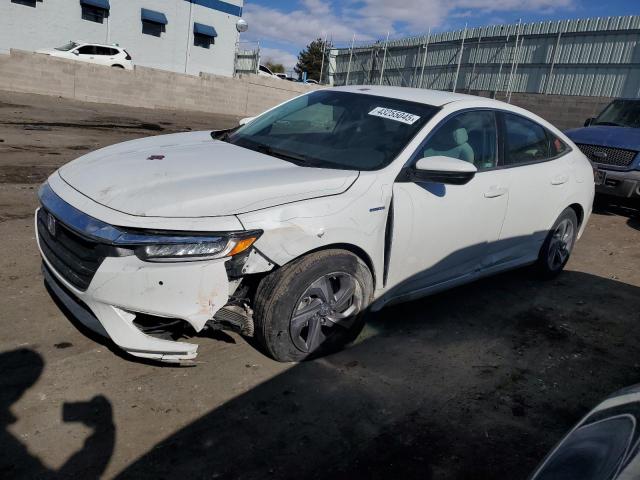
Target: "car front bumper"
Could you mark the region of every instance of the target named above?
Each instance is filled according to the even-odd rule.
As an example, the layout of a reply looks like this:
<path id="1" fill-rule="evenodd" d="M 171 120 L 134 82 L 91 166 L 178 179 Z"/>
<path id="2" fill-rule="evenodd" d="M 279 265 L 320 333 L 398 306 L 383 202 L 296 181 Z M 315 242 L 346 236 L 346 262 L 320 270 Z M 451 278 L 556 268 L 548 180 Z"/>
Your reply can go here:
<path id="1" fill-rule="evenodd" d="M 224 259 L 190 262 L 158 263 L 144 262 L 134 255 L 118 257 L 106 257 L 96 271 L 87 289 L 83 291 L 75 287 L 56 269 L 44 252 L 39 235 L 36 235 L 38 245 L 44 264 L 43 272 L 45 281 L 55 295 L 80 322 L 95 332 L 108 337 L 119 347 L 133 356 L 168 362 L 179 362 L 191 360 L 196 357 L 198 345 L 184 342 L 167 340 L 146 334 L 135 323 L 137 315 L 143 314 L 164 319 L 176 319 L 188 322 L 196 332 L 201 331 L 205 325 L 229 299 L 229 282 Z M 36 211 L 36 232 L 38 231 Z"/>
<path id="2" fill-rule="evenodd" d="M 636 170 L 632 171 L 623 171 L 607 170 L 600 168 L 600 170 L 606 172 L 606 177 L 604 181 L 601 185 L 596 185 L 596 193 L 610 195 L 619 197 L 640 199 L 640 171 Z"/>

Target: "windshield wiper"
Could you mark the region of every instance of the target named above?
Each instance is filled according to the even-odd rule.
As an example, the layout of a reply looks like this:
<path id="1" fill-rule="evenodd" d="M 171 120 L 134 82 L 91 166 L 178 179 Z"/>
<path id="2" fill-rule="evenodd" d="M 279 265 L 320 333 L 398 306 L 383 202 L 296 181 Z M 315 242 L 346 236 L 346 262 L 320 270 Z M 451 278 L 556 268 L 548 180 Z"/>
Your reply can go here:
<path id="1" fill-rule="evenodd" d="M 231 133 L 232 133 L 239 129 L 240 128 L 239 126 L 234 128 L 219 130 L 215 130 L 210 133 L 212 139 L 227 142 Z"/>
<path id="2" fill-rule="evenodd" d="M 255 150 L 268 155 L 272 156 L 303 166 L 309 166 L 311 162 L 309 161 L 309 157 L 302 155 L 284 151 L 276 149 L 267 145 L 261 144 L 255 144 Z"/>

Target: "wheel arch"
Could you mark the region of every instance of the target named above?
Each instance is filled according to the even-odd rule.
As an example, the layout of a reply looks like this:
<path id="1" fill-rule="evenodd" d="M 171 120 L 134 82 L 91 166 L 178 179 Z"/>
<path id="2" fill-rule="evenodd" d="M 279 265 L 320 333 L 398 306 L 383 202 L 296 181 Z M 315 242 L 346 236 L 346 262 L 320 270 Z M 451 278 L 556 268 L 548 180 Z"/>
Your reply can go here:
<path id="1" fill-rule="evenodd" d="M 310 254 L 327 250 L 339 249 L 348 251 L 361 259 L 370 271 L 372 277 L 373 285 L 377 285 L 376 272 L 372 259 L 368 253 L 362 248 L 356 245 L 348 243 L 335 243 L 331 244 L 323 245 L 317 248 L 304 252 L 294 259 L 290 260 L 292 261 Z"/>
<path id="2" fill-rule="evenodd" d="M 574 210 L 578 220 L 578 229 L 580 229 L 584 220 L 584 208 L 578 203 L 571 203 L 568 208 Z"/>

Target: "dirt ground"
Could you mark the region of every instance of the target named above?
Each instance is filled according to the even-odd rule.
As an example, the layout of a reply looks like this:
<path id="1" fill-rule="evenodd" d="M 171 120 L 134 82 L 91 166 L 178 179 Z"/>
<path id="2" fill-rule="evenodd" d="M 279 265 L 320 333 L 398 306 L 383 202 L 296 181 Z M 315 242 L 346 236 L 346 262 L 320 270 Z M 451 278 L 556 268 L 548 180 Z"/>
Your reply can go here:
<path id="1" fill-rule="evenodd" d="M 90 150 L 132 138 L 178 131 L 219 128 L 232 125 L 237 119 L 193 113 L 138 109 L 83 103 L 47 97 L 0 93 L 0 237 L 5 252 L 0 259 L 0 477 L 155 478 L 318 478 L 525 479 L 545 454 L 580 417 L 607 395 L 624 386 L 640 382 L 640 246 L 640 219 L 633 209 L 601 202 L 563 275 L 549 283 L 536 280 L 528 270 L 512 272 L 419 301 L 385 309 L 372 319 L 354 346 L 330 357 L 297 365 L 281 365 L 266 358 L 239 336 L 226 334 L 199 338 L 199 363 L 191 368 L 150 365 L 131 361 L 80 331 L 58 308 L 43 285 L 32 222 L 38 184 L 55 168 Z"/>

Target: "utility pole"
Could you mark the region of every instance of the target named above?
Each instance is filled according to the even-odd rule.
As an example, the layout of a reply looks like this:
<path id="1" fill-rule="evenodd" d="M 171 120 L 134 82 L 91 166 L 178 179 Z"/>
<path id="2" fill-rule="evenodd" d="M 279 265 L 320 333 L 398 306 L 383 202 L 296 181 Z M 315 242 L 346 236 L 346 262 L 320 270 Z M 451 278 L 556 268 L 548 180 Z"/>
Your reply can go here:
<path id="1" fill-rule="evenodd" d="M 380 77 L 379 81 L 379 85 L 382 85 L 383 77 L 385 66 L 387 52 L 389 37 L 390 33 L 388 30 L 385 44 L 383 57 L 383 61 L 382 63 Z"/>
<path id="2" fill-rule="evenodd" d="M 184 72 L 186 75 L 188 68 L 188 63 L 190 51 L 190 46 L 191 44 L 190 39 L 192 26 L 193 18 L 192 14 L 193 0 L 189 0 L 190 7 L 189 8 L 189 22 L 187 26 L 187 38 L 185 58 L 184 68 Z"/>
<path id="3" fill-rule="evenodd" d="M 474 60 L 472 70 L 472 72 L 469 81 L 468 90 L 467 94 L 471 92 L 471 90 L 475 74 L 477 60 L 480 50 L 480 45 L 482 37 L 482 31 L 480 31 L 478 39 L 478 43 L 475 52 Z"/>
<path id="4" fill-rule="evenodd" d="M 508 98 L 511 87 L 512 83 L 514 74 L 514 69 L 516 60 L 516 56 L 518 51 L 520 31 L 521 27 L 521 19 L 519 20 L 517 28 L 516 37 L 513 55 L 512 60 L 511 71 L 508 84 L 506 94 Z"/>
<path id="5" fill-rule="evenodd" d="M 520 53 L 523 49 L 524 40 L 524 36 L 523 35 L 520 42 L 520 46 L 518 50 L 518 57 L 516 58 L 516 62 L 514 70 L 514 80 L 516 76 L 520 58 Z M 512 94 L 513 88 L 510 88 L 508 94 L 508 98 L 507 103 L 510 103 L 511 101 Z"/>
<path id="6" fill-rule="evenodd" d="M 327 39 L 327 35 L 325 32 L 325 37 L 322 46 L 322 57 L 320 74 L 319 83 L 322 84 L 322 77 L 324 69 L 325 56 L 325 52 Z"/>
<path id="7" fill-rule="evenodd" d="M 507 48 L 510 36 L 510 32 L 508 30 L 506 38 L 505 43 L 502 50 L 501 60 L 494 87 L 492 98 L 495 99 L 497 94 L 498 88 L 498 84 L 500 80 L 502 73 L 503 65 L 505 60 Z"/>
<path id="8" fill-rule="evenodd" d="M 431 27 L 429 27 L 428 33 L 427 40 L 424 47 L 425 49 L 422 66 L 420 78 L 419 88 L 423 88 L 423 81 L 424 73 L 426 65 L 428 48 L 429 47 L 430 37 Z"/>
<path id="9" fill-rule="evenodd" d="M 545 83 L 545 87 L 543 93 L 548 94 L 549 85 L 552 79 L 554 68 L 556 63 L 562 34 L 562 30 L 559 30 L 558 35 L 554 49 L 551 64 L 549 73 Z M 567 27 L 569 22 L 567 19 Z"/>
<path id="10" fill-rule="evenodd" d="M 350 73 L 352 61 L 354 45 L 355 41 L 355 34 L 353 34 L 351 46 L 350 50 L 350 54 L 349 58 L 348 67 L 345 85 L 348 86 L 349 82 Z"/>
<path id="11" fill-rule="evenodd" d="M 454 94 L 456 91 L 457 84 L 460 70 L 462 57 L 463 53 L 467 30 L 467 25 L 465 25 L 463 36 L 459 53 L 457 67 L 452 90 Z"/>

